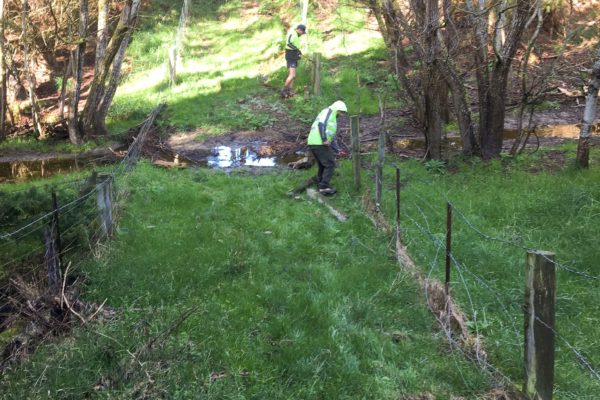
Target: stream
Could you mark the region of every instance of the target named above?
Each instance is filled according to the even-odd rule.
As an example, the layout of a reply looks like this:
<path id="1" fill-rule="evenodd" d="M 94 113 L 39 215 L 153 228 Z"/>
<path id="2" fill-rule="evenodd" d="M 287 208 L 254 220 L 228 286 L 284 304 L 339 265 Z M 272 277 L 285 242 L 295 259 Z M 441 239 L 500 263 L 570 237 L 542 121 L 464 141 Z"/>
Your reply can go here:
<path id="1" fill-rule="evenodd" d="M 113 153 L 102 151 L 93 151 L 81 154 L 68 154 L 40 155 L 36 158 L 30 155 L 20 160 L 0 156 L 0 184 L 21 182 L 33 179 L 45 178 L 57 174 L 64 174 L 92 168 L 117 162 L 120 158 Z M 210 148 L 196 149 L 190 153 L 183 152 L 183 159 L 195 166 L 220 169 L 229 169 L 245 167 L 285 167 L 288 163 L 297 161 L 304 156 L 302 151 L 283 155 L 275 153 L 269 146 L 262 143 L 241 144 L 229 143 L 229 145 L 222 145 Z M 537 136 L 541 138 L 558 138 L 574 140 L 578 138 L 580 129 L 577 124 L 542 127 L 536 130 Z M 394 148 L 398 151 L 418 150 L 424 147 L 424 137 L 396 137 L 394 139 Z M 444 147 L 448 149 L 459 150 L 461 146 L 460 136 L 450 135 L 444 139 Z M 174 153 L 170 155 L 165 154 L 167 164 L 178 165 L 179 157 Z M 517 135 L 516 130 L 506 129 L 503 139 L 513 141 Z M 600 131 L 599 126 L 595 126 L 593 131 Z M 368 148 L 373 144 L 366 144 Z"/>

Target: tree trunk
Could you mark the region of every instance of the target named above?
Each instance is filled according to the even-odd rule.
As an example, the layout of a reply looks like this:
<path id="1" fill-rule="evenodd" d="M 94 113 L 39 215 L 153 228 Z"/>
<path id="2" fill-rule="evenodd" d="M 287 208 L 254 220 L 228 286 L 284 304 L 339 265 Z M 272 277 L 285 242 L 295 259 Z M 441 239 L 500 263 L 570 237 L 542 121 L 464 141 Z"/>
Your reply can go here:
<path id="1" fill-rule="evenodd" d="M 109 4 L 109 0 L 98 0 L 98 13 L 96 53 L 95 56 L 95 70 L 97 70 L 98 66 L 104 55 L 107 46 L 108 40 L 108 24 Z"/>
<path id="2" fill-rule="evenodd" d="M 102 98 L 98 110 L 95 123 L 99 131 L 107 131 L 105 121 L 107 114 L 121 79 L 121 69 L 124 59 L 126 50 L 130 44 L 132 32 L 128 32 L 121 45 L 114 59 L 111 74 L 110 80 Z"/>
<path id="3" fill-rule="evenodd" d="M 447 83 L 451 90 L 455 115 L 458 122 L 462 145 L 462 154 L 466 156 L 474 155 L 480 150 L 475 137 L 470 107 L 465 88 L 452 63 L 448 59 L 448 62 L 439 62 L 440 69 Z"/>
<path id="4" fill-rule="evenodd" d="M 442 160 L 442 156 L 442 118 L 442 113 L 440 113 L 441 99 L 440 92 L 440 88 L 445 84 L 439 75 L 436 71 L 430 71 L 425 86 L 425 132 L 427 151 L 426 155 L 428 159 Z"/>
<path id="5" fill-rule="evenodd" d="M 90 88 L 89 93 L 81 118 L 81 125 L 86 136 L 94 133 L 101 135 L 109 133 L 105 129 L 103 121 L 98 125 L 99 113 L 106 88 L 106 81 L 108 77 L 111 66 L 123 42 L 134 28 L 140 4 L 140 0 L 128 0 L 123 9 L 120 19 L 114 32 L 107 46 L 104 57 L 100 62 L 96 71 Z"/>
<path id="6" fill-rule="evenodd" d="M 422 80 L 425 94 L 425 132 L 427 147 L 427 154 L 428 158 L 439 160 L 442 158 L 442 151 L 441 146 L 443 110 L 441 108 L 444 103 L 447 105 L 447 101 L 442 101 L 442 95 L 447 95 L 447 91 L 441 89 L 445 84 L 441 77 L 437 63 L 440 51 L 437 32 L 439 25 L 439 17 L 438 0 L 425 0 L 424 3 L 419 4 L 420 11 L 416 15 L 422 15 L 423 21 L 422 26 L 426 28 L 424 41 L 425 63 Z"/>
<path id="7" fill-rule="evenodd" d="M 596 61 L 593 67 L 591 81 L 588 89 L 588 93 L 586 99 L 586 104 L 582 121 L 576 159 L 576 166 L 582 168 L 587 168 L 589 165 L 589 144 L 591 129 L 596 116 L 597 100 L 598 94 L 600 87 L 600 47 L 599 47 Z"/>
<path id="8" fill-rule="evenodd" d="M 7 92 L 6 75 L 5 41 L 4 32 L 5 28 L 4 19 L 4 8 L 5 2 L 4 0 L 0 0 L 0 143 L 6 138 L 6 124 Z"/>
<path id="9" fill-rule="evenodd" d="M 512 12 L 510 28 L 507 32 L 503 46 L 499 48 L 494 45 L 494 60 L 491 73 L 487 73 L 489 64 L 487 54 L 487 45 L 483 42 L 483 38 L 488 36 L 483 30 L 485 25 L 482 17 L 472 17 L 478 19 L 476 23 L 478 27 L 476 31 L 479 46 L 486 46 L 476 51 L 477 74 L 479 101 L 479 110 L 480 118 L 479 131 L 482 156 L 486 159 L 498 157 L 502 149 L 508 74 L 529 16 L 534 9 L 530 4 L 530 0 L 518 0 Z M 508 8 L 499 12 L 498 18 L 502 17 Z"/>
<path id="10" fill-rule="evenodd" d="M 88 17 L 88 0 L 80 0 L 79 19 L 79 43 L 74 51 L 73 59 L 74 69 L 74 85 L 69 113 L 69 117 L 68 128 L 70 141 L 74 144 L 81 144 L 83 136 L 81 130 L 79 122 L 79 115 L 78 108 L 81 95 L 81 88 L 83 77 L 83 70 L 87 31 Z"/>
<path id="11" fill-rule="evenodd" d="M 486 105 L 485 112 L 480 114 L 480 118 L 483 122 L 485 129 L 481 131 L 481 146 L 482 154 L 484 159 L 490 159 L 498 156 L 502 149 L 506 100 L 506 96 L 508 68 L 500 69 L 491 74 L 490 92 L 486 96 Z"/>
<path id="12" fill-rule="evenodd" d="M 69 55 L 68 61 L 65 64 L 62 78 L 61 87 L 61 91 L 59 101 L 59 117 L 60 121 L 64 124 L 64 111 L 66 96 L 67 86 L 68 80 L 72 72 L 73 68 L 73 62 L 72 51 Z"/>
<path id="13" fill-rule="evenodd" d="M 29 56 L 29 43 L 28 30 L 29 8 L 28 0 L 22 0 L 22 32 L 23 54 L 23 62 L 25 74 L 28 81 L 28 90 L 31 109 L 32 122 L 35 134 L 39 138 L 45 138 L 45 133 L 39 119 L 39 113 L 37 101 L 35 93 L 36 81 L 34 76 L 31 71 Z"/>

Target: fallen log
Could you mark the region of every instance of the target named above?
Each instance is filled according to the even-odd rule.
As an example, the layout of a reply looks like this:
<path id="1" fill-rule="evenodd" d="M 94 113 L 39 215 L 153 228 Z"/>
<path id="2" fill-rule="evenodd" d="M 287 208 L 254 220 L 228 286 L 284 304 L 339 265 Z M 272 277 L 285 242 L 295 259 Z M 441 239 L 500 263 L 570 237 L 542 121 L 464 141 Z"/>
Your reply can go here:
<path id="1" fill-rule="evenodd" d="M 309 198 L 323 204 L 338 221 L 343 222 L 347 221 L 348 217 L 344 214 L 330 205 L 328 203 L 315 189 L 307 189 L 306 192 Z"/>

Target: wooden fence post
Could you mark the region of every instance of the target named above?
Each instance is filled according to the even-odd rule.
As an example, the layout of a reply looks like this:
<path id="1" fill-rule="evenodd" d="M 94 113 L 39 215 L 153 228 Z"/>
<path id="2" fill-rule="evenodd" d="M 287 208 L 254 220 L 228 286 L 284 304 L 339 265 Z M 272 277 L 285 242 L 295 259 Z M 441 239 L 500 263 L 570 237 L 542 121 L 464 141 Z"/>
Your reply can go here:
<path id="1" fill-rule="evenodd" d="M 48 283 L 51 293 L 55 295 L 59 293 L 62 281 L 60 252 L 61 253 L 59 221 L 59 213 L 56 196 L 55 192 L 52 192 L 52 206 L 53 212 L 52 219 L 49 225 L 44 231 L 45 252 L 44 257 L 48 278 Z"/>
<path id="2" fill-rule="evenodd" d="M 397 229 L 399 229 L 400 225 L 400 216 L 401 218 L 400 209 L 401 204 L 400 199 L 400 188 L 401 184 L 400 177 L 400 169 L 397 165 L 396 168 L 396 221 Z"/>
<path id="3" fill-rule="evenodd" d="M 112 213 L 113 197 L 113 179 L 112 175 L 99 175 L 100 181 L 97 186 L 97 204 L 101 228 L 103 237 L 108 237 L 112 231 L 113 217 Z"/>
<path id="4" fill-rule="evenodd" d="M 354 179 L 354 183 L 356 191 L 360 191 L 360 146 L 359 123 L 359 115 L 355 115 L 350 117 L 351 131 L 351 136 L 353 171 Z"/>
<path id="5" fill-rule="evenodd" d="M 450 284 L 451 262 L 452 240 L 452 204 L 449 202 L 447 202 L 447 221 L 446 244 L 446 251 L 445 274 L 445 288 L 446 296 L 449 296 Z"/>
<path id="6" fill-rule="evenodd" d="M 525 393 L 533 400 L 551 400 L 553 392 L 554 372 L 555 335 L 554 331 L 555 321 L 555 290 L 556 286 L 554 253 L 542 251 L 529 251 L 527 255 L 525 301 L 525 348 L 524 352 L 525 366 Z"/>
<path id="7" fill-rule="evenodd" d="M 177 48 L 172 46 L 169 50 L 169 55 L 168 59 L 169 63 L 169 87 L 173 87 L 176 85 L 177 53 Z"/>
<path id="8" fill-rule="evenodd" d="M 376 208 L 378 212 L 381 206 L 382 198 L 383 171 L 385 160 L 385 133 L 382 129 L 379 134 L 378 147 L 378 160 L 376 174 Z"/>
<path id="9" fill-rule="evenodd" d="M 313 93 L 316 97 L 321 95 L 321 76 L 320 72 L 321 68 L 321 53 L 314 53 L 313 56 Z"/>

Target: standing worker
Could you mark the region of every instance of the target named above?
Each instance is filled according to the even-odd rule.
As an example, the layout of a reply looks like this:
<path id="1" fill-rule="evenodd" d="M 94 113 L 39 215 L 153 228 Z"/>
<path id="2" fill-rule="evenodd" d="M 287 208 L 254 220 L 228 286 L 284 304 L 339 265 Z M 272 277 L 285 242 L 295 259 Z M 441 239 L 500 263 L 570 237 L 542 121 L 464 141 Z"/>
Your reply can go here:
<path id="1" fill-rule="evenodd" d="M 282 98 L 287 98 L 293 96 L 294 94 L 292 90 L 294 80 L 296 76 L 296 72 L 297 66 L 302 54 L 300 50 L 300 37 L 306 33 L 306 25 L 300 24 L 290 30 L 286 36 L 285 54 L 286 64 L 289 72 L 281 93 Z"/>
<path id="2" fill-rule="evenodd" d="M 335 167 L 335 158 L 340 152 L 336 142 L 337 124 L 337 115 L 341 112 L 346 113 L 347 109 L 346 104 L 342 101 L 338 100 L 331 105 L 320 112 L 313 123 L 309 134 L 307 143 L 318 164 L 317 182 L 319 193 L 326 195 L 332 195 L 336 193 L 336 189 L 329 186 L 329 182 L 333 175 Z"/>

